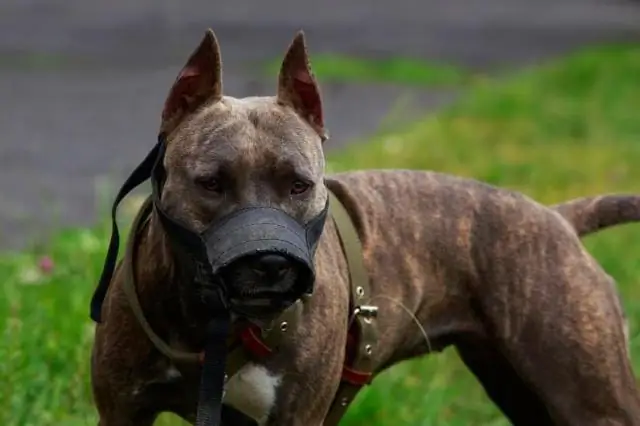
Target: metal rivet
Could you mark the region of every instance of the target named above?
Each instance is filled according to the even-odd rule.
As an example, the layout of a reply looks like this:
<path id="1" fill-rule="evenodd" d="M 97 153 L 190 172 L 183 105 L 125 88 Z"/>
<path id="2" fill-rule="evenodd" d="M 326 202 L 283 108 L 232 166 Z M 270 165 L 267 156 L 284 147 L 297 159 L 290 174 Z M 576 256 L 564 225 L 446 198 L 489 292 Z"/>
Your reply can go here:
<path id="1" fill-rule="evenodd" d="M 283 321 L 280 325 L 280 329 L 282 332 L 286 332 L 288 328 L 288 323 L 285 321 Z"/>
<path id="2" fill-rule="evenodd" d="M 370 344 L 366 344 L 368 345 L 365 345 L 365 351 L 367 355 L 371 355 L 372 353 L 372 346 Z"/>
<path id="3" fill-rule="evenodd" d="M 364 295 L 364 288 L 360 286 L 359 285 L 356 289 L 356 293 L 359 297 L 363 297 Z"/>
<path id="4" fill-rule="evenodd" d="M 341 400 L 341 405 L 343 406 L 347 406 L 349 402 L 349 399 L 347 397 L 343 397 Z"/>

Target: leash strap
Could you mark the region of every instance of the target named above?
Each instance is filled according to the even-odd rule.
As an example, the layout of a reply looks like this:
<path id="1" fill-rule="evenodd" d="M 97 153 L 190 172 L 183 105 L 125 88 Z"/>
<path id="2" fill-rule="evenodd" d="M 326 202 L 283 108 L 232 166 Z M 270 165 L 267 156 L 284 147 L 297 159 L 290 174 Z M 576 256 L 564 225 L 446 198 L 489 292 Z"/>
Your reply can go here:
<path id="1" fill-rule="evenodd" d="M 378 334 L 375 321 L 379 307 L 367 304 L 371 297 L 369 277 L 364 265 L 362 245 L 356 229 L 346 209 L 337 197 L 329 190 L 332 213 L 345 254 L 349 271 L 351 298 L 350 303 L 353 307 L 353 326 L 357 328 L 358 342 L 354 358 L 350 367 L 344 366 L 343 378 L 324 422 L 324 426 L 333 426 L 337 425 L 362 387 L 370 383 L 374 369 L 372 356 L 378 339 Z"/>
<path id="2" fill-rule="evenodd" d="M 159 138 L 158 142 L 131 174 L 120 189 L 116 197 L 112 206 L 111 216 L 112 224 L 112 233 L 101 276 L 98 285 L 93 294 L 90 306 L 90 316 L 93 321 L 97 323 L 101 323 L 101 316 L 102 307 L 116 265 L 120 241 L 120 237 L 117 222 L 117 209 L 121 201 L 135 188 L 150 178 L 153 169 L 157 161 L 161 161 L 159 154 L 162 147 L 162 138 Z"/>
<path id="3" fill-rule="evenodd" d="M 217 426 L 221 424 L 222 401 L 224 394 L 224 389 L 226 378 L 225 371 L 226 349 L 227 339 L 230 327 L 230 319 L 227 314 L 226 316 L 212 320 L 209 324 L 207 332 L 207 345 L 205 351 L 204 364 L 202 369 L 196 420 L 195 426 Z"/>

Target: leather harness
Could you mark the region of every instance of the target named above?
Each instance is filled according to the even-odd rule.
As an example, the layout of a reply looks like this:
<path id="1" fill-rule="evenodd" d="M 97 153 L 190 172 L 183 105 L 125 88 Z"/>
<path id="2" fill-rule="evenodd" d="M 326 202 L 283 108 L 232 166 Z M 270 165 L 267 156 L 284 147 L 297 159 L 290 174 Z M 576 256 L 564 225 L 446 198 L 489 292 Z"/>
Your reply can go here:
<path id="1" fill-rule="evenodd" d="M 373 356 L 378 340 L 376 321 L 378 307 L 368 304 L 371 298 L 369 282 L 369 277 L 364 266 L 361 241 L 347 211 L 337 197 L 329 190 L 331 216 L 336 226 L 343 251 L 346 257 L 349 272 L 350 290 L 350 312 L 346 345 L 346 355 L 340 384 L 323 425 L 328 426 L 336 426 L 361 388 L 369 384 L 374 377 Z M 277 351 L 279 343 L 289 330 L 295 328 L 303 310 L 305 299 L 300 299 L 263 330 L 252 324 L 242 326 L 237 336 L 233 336 L 241 343 L 230 349 L 226 359 L 225 370 L 227 380 L 232 377 L 248 362 L 253 358 L 265 358 Z M 165 356 L 177 363 L 202 363 L 204 359 L 204 352 L 185 352 L 174 349 L 161 339 L 152 329 L 145 317 L 137 296 L 134 272 L 136 242 L 139 233 L 149 219 L 153 206 L 151 197 L 148 197 L 141 206 L 129 234 L 122 266 L 125 276 L 123 284 L 126 297 L 136 318 L 144 331 L 155 347 Z"/>

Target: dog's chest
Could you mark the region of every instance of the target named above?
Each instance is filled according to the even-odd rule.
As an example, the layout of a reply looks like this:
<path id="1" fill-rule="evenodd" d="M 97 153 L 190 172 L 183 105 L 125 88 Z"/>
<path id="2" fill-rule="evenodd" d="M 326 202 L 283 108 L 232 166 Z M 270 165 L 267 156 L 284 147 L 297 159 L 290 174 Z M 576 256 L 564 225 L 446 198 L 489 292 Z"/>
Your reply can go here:
<path id="1" fill-rule="evenodd" d="M 277 390 L 281 381 L 281 377 L 271 372 L 261 365 L 250 363 L 243 367 L 227 382 L 225 395 L 223 399 L 224 403 L 229 405 L 242 412 L 246 415 L 256 420 L 260 425 L 264 424 L 276 401 Z"/>

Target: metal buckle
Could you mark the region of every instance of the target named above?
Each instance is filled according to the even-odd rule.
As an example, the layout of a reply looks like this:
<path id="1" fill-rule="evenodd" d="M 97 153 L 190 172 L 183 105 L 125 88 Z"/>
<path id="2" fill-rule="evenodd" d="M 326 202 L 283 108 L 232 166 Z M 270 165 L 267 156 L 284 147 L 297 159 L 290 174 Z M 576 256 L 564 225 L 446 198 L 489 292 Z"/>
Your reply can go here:
<path id="1" fill-rule="evenodd" d="M 378 307 L 373 305 L 360 305 L 355 308 L 353 313 L 356 315 L 364 317 L 367 320 L 371 320 L 372 318 L 376 318 L 378 313 Z"/>
<path id="2" fill-rule="evenodd" d="M 229 376 L 225 373 L 223 383 L 222 394 L 222 398 L 223 400 L 225 396 L 227 391 L 227 385 L 229 380 Z"/>

